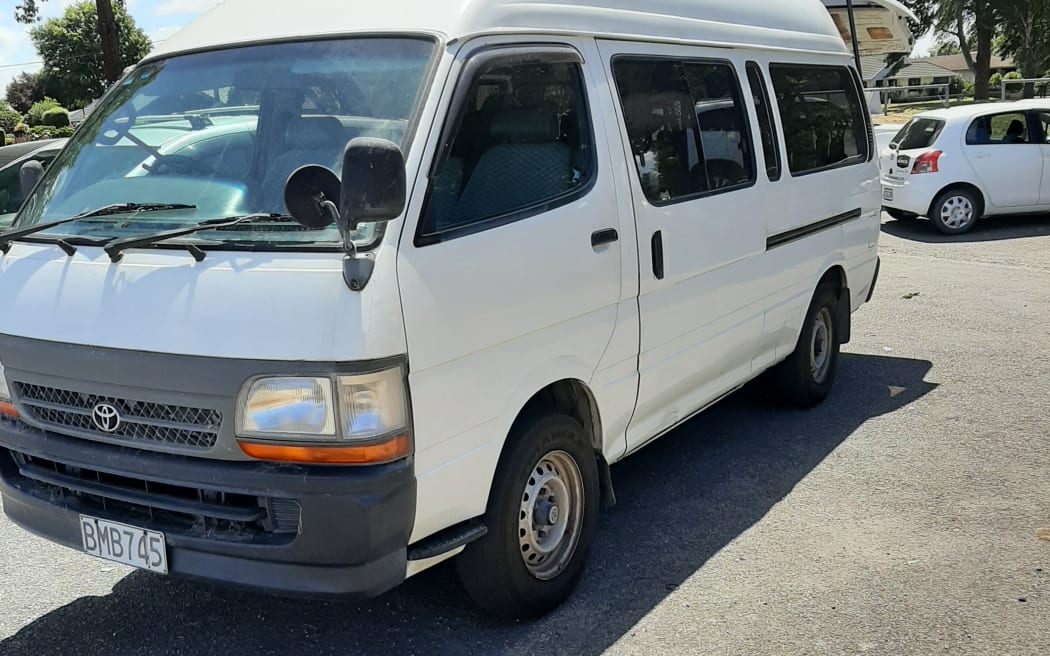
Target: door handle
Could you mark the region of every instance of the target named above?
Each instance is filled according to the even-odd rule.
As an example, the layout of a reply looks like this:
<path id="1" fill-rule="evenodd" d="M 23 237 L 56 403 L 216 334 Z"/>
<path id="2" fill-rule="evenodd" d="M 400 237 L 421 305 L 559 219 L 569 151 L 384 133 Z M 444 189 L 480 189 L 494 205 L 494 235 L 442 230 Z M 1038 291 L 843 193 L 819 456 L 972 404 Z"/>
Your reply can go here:
<path id="1" fill-rule="evenodd" d="M 601 246 L 617 242 L 619 238 L 617 230 L 611 228 L 596 231 L 591 234 L 591 243 L 593 248 L 597 248 Z"/>
<path id="2" fill-rule="evenodd" d="M 665 274 L 664 267 L 664 259 L 663 248 L 662 231 L 658 231 L 653 234 L 651 243 L 652 253 L 652 261 L 653 273 L 657 280 L 662 280 Z"/>

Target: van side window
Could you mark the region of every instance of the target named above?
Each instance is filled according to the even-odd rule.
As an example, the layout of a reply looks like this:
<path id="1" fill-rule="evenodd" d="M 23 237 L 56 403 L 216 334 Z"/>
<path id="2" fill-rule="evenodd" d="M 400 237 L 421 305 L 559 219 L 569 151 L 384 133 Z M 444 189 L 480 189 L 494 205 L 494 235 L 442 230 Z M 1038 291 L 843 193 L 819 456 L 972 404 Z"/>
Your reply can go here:
<path id="1" fill-rule="evenodd" d="M 1016 112 L 977 117 L 967 131 L 966 141 L 967 145 L 995 145 L 1026 144 L 1031 143 L 1027 116 L 1023 113 Z"/>
<path id="2" fill-rule="evenodd" d="M 717 191 L 723 191 L 752 183 L 754 179 L 754 162 L 746 116 L 743 111 L 739 87 L 734 71 L 728 63 L 681 61 L 669 59 L 641 59 L 619 58 L 612 65 L 623 109 L 631 147 L 643 190 L 651 203 L 664 204 Z"/>
<path id="3" fill-rule="evenodd" d="M 757 113 L 766 168 L 767 177 L 771 181 L 778 181 L 781 176 L 781 157 L 769 95 L 761 69 L 756 62 L 747 62 L 747 77 Z"/>
<path id="4" fill-rule="evenodd" d="M 592 143 L 592 133 L 580 65 L 573 63 L 537 62 L 511 63 L 499 60 L 481 71 L 473 81 L 447 157 L 432 180 L 429 199 L 419 234 L 424 238 L 485 223 L 491 220 L 512 221 L 518 212 L 543 212 L 560 200 L 571 199 L 591 182 L 595 170 Z"/>
<path id="5" fill-rule="evenodd" d="M 779 105 L 790 171 L 795 176 L 830 168 L 861 163 L 868 160 L 869 143 L 865 109 L 851 71 L 845 67 L 805 65 L 771 64 L 770 74 Z"/>

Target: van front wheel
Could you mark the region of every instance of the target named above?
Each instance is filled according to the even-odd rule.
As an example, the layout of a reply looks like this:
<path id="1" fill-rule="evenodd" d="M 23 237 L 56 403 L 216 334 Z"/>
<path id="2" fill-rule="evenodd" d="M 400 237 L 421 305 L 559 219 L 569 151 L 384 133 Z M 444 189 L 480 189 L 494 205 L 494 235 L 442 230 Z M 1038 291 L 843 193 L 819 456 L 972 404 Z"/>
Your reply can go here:
<path id="1" fill-rule="evenodd" d="M 561 415 L 549 415 L 524 424 L 514 431 L 497 470 L 485 520 L 488 532 L 483 538 L 469 545 L 456 561 L 463 586 L 476 604 L 494 615 L 517 619 L 536 617 L 554 609 L 572 593 L 580 576 L 596 528 L 600 489 L 595 456 L 581 426 L 572 418 Z"/>
<path id="2" fill-rule="evenodd" d="M 812 407 L 822 402 L 830 392 L 833 384 L 840 354 L 840 336 L 836 319 L 839 315 L 837 297 L 830 285 L 821 285 L 816 292 L 806 316 L 805 322 L 795 352 L 773 370 L 775 384 L 780 397 L 790 404 L 800 407 Z"/>

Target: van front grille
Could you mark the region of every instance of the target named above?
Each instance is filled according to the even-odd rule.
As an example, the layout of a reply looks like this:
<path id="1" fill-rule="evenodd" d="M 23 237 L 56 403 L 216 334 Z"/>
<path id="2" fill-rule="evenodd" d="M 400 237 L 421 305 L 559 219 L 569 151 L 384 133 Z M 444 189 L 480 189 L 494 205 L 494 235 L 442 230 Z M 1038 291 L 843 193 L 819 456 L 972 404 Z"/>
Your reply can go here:
<path id="1" fill-rule="evenodd" d="M 159 443 L 186 448 L 206 450 L 214 447 L 217 441 L 223 416 L 218 410 L 165 404 L 91 394 L 38 385 L 14 382 L 13 390 L 30 418 L 50 429 L 60 432 L 70 429 L 104 439 L 123 441 L 131 443 Z M 96 417 L 96 410 L 101 406 L 115 409 L 118 418 L 114 421 L 110 416 L 110 424 L 100 424 Z M 116 426 L 110 430 L 102 430 L 102 426 Z"/>

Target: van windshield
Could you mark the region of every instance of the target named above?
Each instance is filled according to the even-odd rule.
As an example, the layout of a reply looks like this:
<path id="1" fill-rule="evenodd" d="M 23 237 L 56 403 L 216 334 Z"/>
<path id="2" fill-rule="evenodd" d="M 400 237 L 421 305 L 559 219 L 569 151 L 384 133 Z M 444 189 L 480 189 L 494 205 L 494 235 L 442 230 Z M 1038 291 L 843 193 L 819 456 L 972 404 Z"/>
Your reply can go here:
<path id="1" fill-rule="evenodd" d="M 118 213 L 76 221 L 38 233 L 35 238 L 83 238 L 103 241 L 187 227 L 204 220 L 252 214 L 273 214 L 273 221 L 261 220 L 194 234 L 188 241 L 252 247 L 338 244 L 340 238 L 336 228 L 310 229 L 288 220 L 283 191 L 289 175 L 304 165 L 322 165 L 340 174 L 343 148 L 354 137 L 380 137 L 407 147 L 411 119 L 418 106 L 435 43 L 425 38 L 375 38 L 371 37 L 255 46 L 185 55 L 147 63 L 127 76 L 78 130 L 61 156 L 57 158 L 15 222 L 16 229 L 64 219 L 111 205 L 162 203 L 194 206 L 175 211 Z M 375 241 L 375 226 L 365 225 L 352 236 L 364 247 Z"/>

